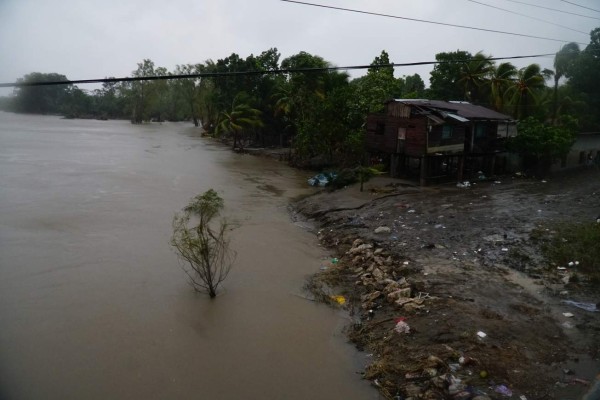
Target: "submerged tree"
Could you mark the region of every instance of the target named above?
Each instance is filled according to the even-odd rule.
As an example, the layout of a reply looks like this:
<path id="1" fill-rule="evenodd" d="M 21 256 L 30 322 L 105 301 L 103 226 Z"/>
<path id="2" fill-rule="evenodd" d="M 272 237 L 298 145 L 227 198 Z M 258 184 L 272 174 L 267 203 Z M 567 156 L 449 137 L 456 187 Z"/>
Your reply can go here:
<path id="1" fill-rule="evenodd" d="M 225 234 L 230 226 L 224 218 L 217 220 L 224 206 L 223 200 L 212 188 L 204 193 L 195 197 L 181 212 L 176 214 L 173 220 L 173 233 L 171 242 L 194 289 L 199 292 L 207 292 L 211 298 L 216 297 L 218 288 L 228 275 L 237 254 L 229 249 L 229 241 Z"/>

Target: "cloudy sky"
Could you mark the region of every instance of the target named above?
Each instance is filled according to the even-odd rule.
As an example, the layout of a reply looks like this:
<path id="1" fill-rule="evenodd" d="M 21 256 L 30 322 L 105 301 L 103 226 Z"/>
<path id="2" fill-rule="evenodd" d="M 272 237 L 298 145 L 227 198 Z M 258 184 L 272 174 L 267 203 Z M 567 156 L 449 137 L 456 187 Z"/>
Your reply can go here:
<path id="1" fill-rule="evenodd" d="M 177 64 L 194 63 L 226 57 L 234 52 L 244 57 L 276 46 L 283 58 L 304 51 L 319 55 L 337 66 L 368 64 L 384 49 L 390 54 L 391 61 L 397 63 L 435 60 L 435 53 L 460 49 L 474 53 L 481 50 L 496 57 L 550 53 L 555 53 L 563 43 L 555 41 L 483 32 L 328 9 L 272 0 L 0 0 L 0 83 L 12 82 L 30 72 L 61 73 L 72 79 L 87 79 L 128 76 L 145 57 L 153 60 L 156 65 L 172 70 Z M 589 32 L 600 25 L 600 12 L 584 8 L 600 9 L 599 0 L 521 0 L 313 0 L 314 3 L 418 19 L 498 30 L 589 44 Z M 428 85 L 430 67 L 396 68 L 396 76 L 419 73 Z M 552 57 L 514 61 L 519 67 L 535 61 L 545 67 L 552 68 Z M 588 16 L 584 17 L 547 10 L 521 3 L 528 3 Z M 506 9 L 526 16 L 503 11 L 489 6 Z"/>

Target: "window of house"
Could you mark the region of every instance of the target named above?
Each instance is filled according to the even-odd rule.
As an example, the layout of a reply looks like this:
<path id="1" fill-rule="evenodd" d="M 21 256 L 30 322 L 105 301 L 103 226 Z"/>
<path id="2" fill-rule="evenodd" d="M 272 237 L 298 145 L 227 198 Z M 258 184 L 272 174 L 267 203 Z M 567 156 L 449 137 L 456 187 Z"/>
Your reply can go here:
<path id="1" fill-rule="evenodd" d="M 475 125 L 475 137 L 480 138 L 485 136 L 485 125 L 481 123 L 479 123 Z"/>
<path id="2" fill-rule="evenodd" d="M 384 135 L 385 129 L 385 124 L 380 122 L 379 121 L 376 125 L 375 134 L 378 135 Z"/>
<path id="3" fill-rule="evenodd" d="M 444 125 L 442 129 L 442 139 L 450 139 L 452 138 L 453 130 L 453 126 L 451 125 Z"/>

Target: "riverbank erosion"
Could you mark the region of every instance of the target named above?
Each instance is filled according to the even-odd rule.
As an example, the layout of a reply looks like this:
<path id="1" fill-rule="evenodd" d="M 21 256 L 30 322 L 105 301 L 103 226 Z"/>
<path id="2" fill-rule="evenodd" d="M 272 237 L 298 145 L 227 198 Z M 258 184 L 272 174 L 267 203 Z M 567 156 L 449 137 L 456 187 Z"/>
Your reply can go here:
<path id="1" fill-rule="evenodd" d="M 546 180 L 507 177 L 499 181 L 483 181 L 461 189 L 453 186 L 420 188 L 403 181 L 377 178 L 368 183 L 363 194 L 354 186 L 333 192 L 323 190 L 294 204 L 295 217 L 316 220 L 319 240 L 334 253 L 334 257 L 307 285 L 317 298 L 347 309 L 353 321 L 347 328 L 348 338 L 371 359 L 363 375 L 376 386 L 385 399 L 469 399 L 504 398 L 539 399 L 580 398 L 591 386 L 600 369 L 600 317 L 598 292 L 581 279 L 573 279 L 577 269 L 548 264 L 541 255 L 536 237 L 561 221 L 594 221 L 600 212 L 600 174 L 594 170 Z"/>

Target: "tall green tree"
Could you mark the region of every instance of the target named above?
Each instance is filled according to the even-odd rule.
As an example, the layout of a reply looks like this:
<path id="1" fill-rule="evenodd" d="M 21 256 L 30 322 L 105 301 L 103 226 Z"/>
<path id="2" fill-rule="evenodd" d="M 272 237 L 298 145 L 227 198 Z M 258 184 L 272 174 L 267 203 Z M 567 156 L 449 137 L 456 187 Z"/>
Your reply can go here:
<path id="1" fill-rule="evenodd" d="M 141 81 L 134 81 L 131 85 L 130 98 L 132 113 L 131 119 L 132 123 L 140 123 L 149 120 L 152 104 L 155 100 L 153 96 L 152 87 L 149 81 L 139 80 Z M 155 73 L 155 67 L 154 62 L 149 59 L 144 59 L 142 62 L 137 64 L 138 68 L 131 74 L 135 77 L 142 77 L 153 76 Z"/>
<path id="2" fill-rule="evenodd" d="M 94 113 L 94 98 L 76 86 L 73 86 L 68 89 L 61 108 L 63 115 L 68 118 L 83 118 L 92 116 Z"/>
<path id="3" fill-rule="evenodd" d="M 372 112 L 379 112 L 383 111 L 385 101 L 394 98 L 400 97 L 402 93 L 402 87 L 403 81 L 399 80 L 394 77 L 394 69 L 391 65 L 387 51 L 383 50 L 380 55 L 375 58 L 365 76 L 355 79 L 350 83 L 354 87 L 355 99 L 359 112 L 366 114 Z"/>
<path id="4" fill-rule="evenodd" d="M 489 56 L 484 55 L 482 52 L 478 52 L 467 61 L 462 64 L 459 70 L 459 76 L 456 82 L 462 89 L 464 93 L 463 98 L 468 101 L 474 103 L 480 103 L 486 99 L 485 91 L 489 77 L 493 70 L 493 64 Z"/>
<path id="5" fill-rule="evenodd" d="M 30 86 L 26 86 L 16 87 L 14 91 L 14 106 L 16 112 L 42 114 L 59 114 L 63 112 L 64 103 L 69 95 L 72 85 L 64 84 L 66 85 Z M 67 76 L 56 73 L 45 73 L 33 72 L 17 80 L 17 83 L 26 83 L 61 81 L 67 81 Z"/>
<path id="6" fill-rule="evenodd" d="M 553 120 L 556 120 L 558 113 L 558 88 L 560 79 L 564 77 L 570 71 L 580 52 L 579 45 L 576 43 L 569 43 L 565 45 L 556 53 L 554 61 L 554 81 L 553 104 L 552 116 Z"/>
<path id="7" fill-rule="evenodd" d="M 566 71 L 566 76 L 568 79 L 567 85 L 574 89 L 576 92 L 581 94 L 581 101 L 585 102 L 585 107 L 581 109 L 580 122 L 584 130 L 595 131 L 600 130 L 600 28 L 595 28 L 590 35 L 590 43 L 580 53 Z"/>
<path id="8" fill-rule="evenodd" d="M 506 93 L 509 88 L 516 77 L 518 72 L 516 67 L 511 62 L 505 62 L 493 67 L 490 73 L 488 84 L 489 85 L 490 101 L 493 107 L 496 111 L 503 112 L 505 111 Z"/>
<path id="9" fill-rule="evenodd" d="M 156 80 L 149 83 L 151 89 L 150 94 L 153 98 L 151 105 L 150 114 L 156 121 L 160 122 L 172 117 L 169 114 L 171 102 L 173 97 L 172 89 L 167 80 Z M 157 67 L 154 71 L 154 75 L 166 77 L 170 74 L 166 68 L 162 67 Z"/>
<path id="10" fill-rule="evenodd" d="M 538 64 L 531 64 L 528 66 L 524 67 L 519 70 L 515 79 L 507 90 L 507 95 L 509 100 L 509 104 L 513 110 L 513 116 L 518 119 L 522 119 L 535 114 L 536 108 L 539 98 L 545 87 L 545 79 Z"/>
<path id="11" fill-rule="evenodd" d="M 424 97 L 425 91 L 425 84 L 423 80 L 419 74 L 415 73 L 415 74 L 401 77 L 403 81 L 401 97 L 404 98 L 420 98 Z"/>
<path id="12" fill-rule="evenodd" d="M 191 119 L 195 126 L 199 126 L 199 109 L 200 95 L 201 79 L 197 78 L 188 78 L 184 79 L 179 79 L 173 82 L 176 97 L 182 106 L 187 109 L 187 113 Z M 200 73 L 204 67 L 200 64 L 187 64 L 183 65 L 177 65 L 174 71 L 174 75 L 187 75 Z"/>
<path id="13" fill-rule="evenodd" d="M 294 72 L 287 75 L 279 91 L 279 95 L 276 104 L 278 109 L 284 111 L 290 122 L 295 133 L 293 144 L 296 162 L 302 162 L 322 155 L 322 163 L 330 163 L 343 145 L 342 137 L 347 137 L 350 130 L 346 124 L 348 120 L 347 100 L 349 91 L 347 74 L 333 71 Z M 305 52 L 301 52 L 282 61 L 282 68 L 325 68 L 330 65 L 323 58 Z"/>
<path id="14" fill-rule="evenodd" d="M 428 96 L 433 99 L 442 100 L 460 100 L 464 99 L 464 89 L 458 84 L 465 61 L 466 62 L 472 58 L 471 52 L 458 50 L 454 52 L 445 52 L 439 53 L 435 56 L 437 63 L 432 70 L 430 74 L 430 86 Z"/>
<path id="15" fill-rule="evenodd" d="M 263 126 L 260 110 L 253 108 L 249 103 L 247 96 L 242 91 L 234 99 L 230 110 L 222 112 L 215 132 L 218 136 L 225 135 L 231 135 L 233 139 L 233 149 L 243 149 L 244 145 L 244 135 L 250 130 L 254 128 L 259 128 Z"/>

